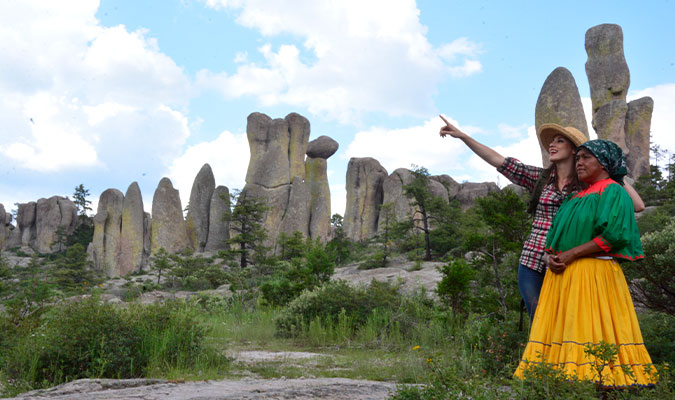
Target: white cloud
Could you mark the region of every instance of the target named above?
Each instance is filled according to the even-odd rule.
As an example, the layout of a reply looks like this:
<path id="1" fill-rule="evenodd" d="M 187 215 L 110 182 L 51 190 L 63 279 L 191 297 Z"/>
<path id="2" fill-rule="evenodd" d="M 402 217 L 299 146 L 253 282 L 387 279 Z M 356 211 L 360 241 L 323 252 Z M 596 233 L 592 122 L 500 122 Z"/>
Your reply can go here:
<path id="1" fill-rule="evenodd" d="M 97 169 L 117 174 L 134 168 L 163 169 L 179 151 L 190 131 L 182 110 L 186 107 L 190 93 L 190 83 L 178 66 L 160 51 L 155 40 L 147 36 L 147 31 L 128 32 L 124 26 L 103 28 L 94 17 L 100 2 L 74 0 L 56 2 L 24 1 L 0 5 L 0 90 L 4 94 L 0 100 L 0 120 L 4 121 L 0 134 L 0 163 L 11 163 L 18 171 L 25 170 L 53 173 L 69 170 Z M 150 161 L 158 161 L 164 164 L 146 165 Z"/>
<path id="2" fill-rule="evenodd" d="M 226 185 L 230 191 L 234 189 L 243 189 L 250 155 L 246 134 L 235 134 L 225 131 L 220 134 L 215 140 L 201 143 L 188 147 L 183 154 L 172 162 L 166 175 L 170 178 L 175 188 L 179 190 L 182 203 L 184 207 L 187 205 L 194 180 L 201 167 L 206 163 L 210 165 L 214 174 L 216 185 Z"/>
<path id="3" fill-rule="evenodd" d="M 298 45 L 286 44 L 275 48 L 267 44 L 258 49 L 264 61 L 260 63 L 249 61 L 250 57 L 237 56 L 235 60 L 241 64 L 235 73 L 201 71 L 198 81 L 201 88 L 216 88 L 226 97 L 253 96 L 263 105 L 284 104 L 306 108 L 313 114 L 344 122 L 357 122 L 362 114 L 368 112 L 383 112 L 392 115 L 428 115 L 435 110 L 433 98 L 438 83 L 447 76 L 459 78 L 481 72 L 482 66 L 477 57 L 481 50 L 479 45 L 463 37 L 435 49 L 426 38 L 426 27 L 419 22 L 419 12 L 413 0 L 373 1 L 348 0 L 339 2 L 327 0 L 273 2 L 258 0 L 241 1 L 207 0 L 206 5 L 218 9 L 225 8 L 237 12 L 237 23 L 256 30 L 266 37 L 288 34 L 299 39 Z"/>

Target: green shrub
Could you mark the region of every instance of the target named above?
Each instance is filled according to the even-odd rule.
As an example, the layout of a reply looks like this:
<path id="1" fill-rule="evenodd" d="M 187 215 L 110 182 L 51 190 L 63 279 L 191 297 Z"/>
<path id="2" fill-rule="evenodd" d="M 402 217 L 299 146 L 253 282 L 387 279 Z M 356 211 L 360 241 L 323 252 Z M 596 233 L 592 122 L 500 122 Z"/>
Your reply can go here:
<path id="1" fill-rule="evenodd" d="M 675 365 L 675 317 L 664 313 L 656 312 L 647 312 L 638 314 L 643 339 L 654 364 L 665 363 Z"/>
<path id="2" fill-rule="evenodd" d="M 329 280 L 334 271 L 334 262 L 332 257 L 328 251 L 322 246 L 320 242 L 313 242 L 308 239 L 304 255 L 304 259 L 296 257 L 289 261 L 280 261 L 275 264 L 276 273 L 262 284 L 260 288 L 264 301 L 269 304 L 274 305 L 285 305 L 295 298 L 304 290 L 311 290 Z"/>
<path id="3" fill-rule="evenodd" d="M 675 317 L 675 281 L 673 277 L 675 273 L 675 218 L 663 230 L 646 234 L 642 238 L 642 243 L 646 258 L 641 261 L 623 264 L 627 278 L 631 283 L 631 289 L 634 293 L 636 302 L 652 310 L 667 312 Z"/>
<path id="4" fill-rule="evenodd" d="M 437 284 L 436 292 L 444 306 L 451 308 L 454 315 L 465 314 L 466 310 L 465 304 L 470 300 L 469 284 L 475 275 L 474 269 L 465 261 L 461 259 L 456 259 L 438 268 L 442 275 L 442 279 Z"/>
<path id="5" fill-rule="evenodd" d="M 9 382 L 14 386 L 43 387 L 81 378 L 130 378 L 143 376 L 151 365 L 174 366 L 178 363 L 189 363 L 202 349 L 204 329 L 194 318 L 189 309 L 177 303 L 148 306 L 135 305 L 128 309 L 121 309 L 108 304 L 100 304 L 96 297 L 54 307 L 45 314 L 35 329 L 21 332 L 21 336 L 11 342 L 11 347 L 4 364 L 4 372 Z"/>
<path id="6" fill-rule="evenodd" d="M 303 332 L 310 323 L 318 318 L 327 320 L 336 325 L 340 314 L 344 310 L 345 315 L 357 326 L 363 325 L 375 309 L 390 310 L 399 310 L 403 302 L 403 297 L 396 286 L 386 283 L 374 281 L 367 287 L 354 288 L 343 281 L 332 281 L 311 291 L 305 291 L 285 308 L 275 322 L 278 336 L 287 337 L 296 336 Z M 405 315 L 405 311 L 400 311 L 400 315 Z"/>

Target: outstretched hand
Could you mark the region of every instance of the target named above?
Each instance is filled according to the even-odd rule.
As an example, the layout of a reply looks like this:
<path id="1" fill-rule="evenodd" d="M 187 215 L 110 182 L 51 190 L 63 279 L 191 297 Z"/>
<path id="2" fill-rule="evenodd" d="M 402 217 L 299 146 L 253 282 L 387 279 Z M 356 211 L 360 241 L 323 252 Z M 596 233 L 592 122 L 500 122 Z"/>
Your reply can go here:
<path id="1" fill-rule="evenodd" d="M 457 128 L 453 125 L 445 118 L 441 115 L 439 115 L 441 119 L 445 122 L 445 126 L 441 127 L 439 133 L 441 137 L 446 137 L 444 136 L 449 135 L 456 138 L 462 138 L 467 136 L 466 134 Z"/>

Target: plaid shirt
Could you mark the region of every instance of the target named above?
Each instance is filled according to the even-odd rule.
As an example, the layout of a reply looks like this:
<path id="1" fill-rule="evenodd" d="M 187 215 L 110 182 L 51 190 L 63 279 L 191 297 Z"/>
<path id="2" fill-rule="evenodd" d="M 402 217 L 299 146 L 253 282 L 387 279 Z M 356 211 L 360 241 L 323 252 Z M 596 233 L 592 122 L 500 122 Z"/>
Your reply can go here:
<path id="1" fill-rule="evenodd" d="M 538 272 L 543 273 L 547 270 L 543 259 L 546 237 L 554 217 L 560 206 L 569 193 L 565 191 L 558 191 L 555 184 L 547 184 L 544 188 L 539 199 L 534 215 L 531 232 L 524 244 L 519 262 L 523 265 Z M 544 168 L 526 165 L 514 158 L 509 157 L 497 170 L 513 183 L 526 188 L 531 192 Z"/>

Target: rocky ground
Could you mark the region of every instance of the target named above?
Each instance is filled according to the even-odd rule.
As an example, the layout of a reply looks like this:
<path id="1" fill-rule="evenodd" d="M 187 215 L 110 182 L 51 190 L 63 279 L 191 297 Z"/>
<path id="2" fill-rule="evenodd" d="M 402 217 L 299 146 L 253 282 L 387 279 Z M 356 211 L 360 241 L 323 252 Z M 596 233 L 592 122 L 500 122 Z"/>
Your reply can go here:
<path id="1" fill-rule="evenodd" d="M 323 378 L 319 379 L 252 379 L 188 382 L 181 382 L 145 379 L 118 380 L 102 379 L 82 379 L 47 389 L 27 392 L 13 399 L 116 399 L 145 399 L 149 400 L 194 399 L 204 400 L 247 399 L 316 399 L 375 400 L 388 398 L 395 390 L 395 383 L 356 380 L 340 378 Z"/>

